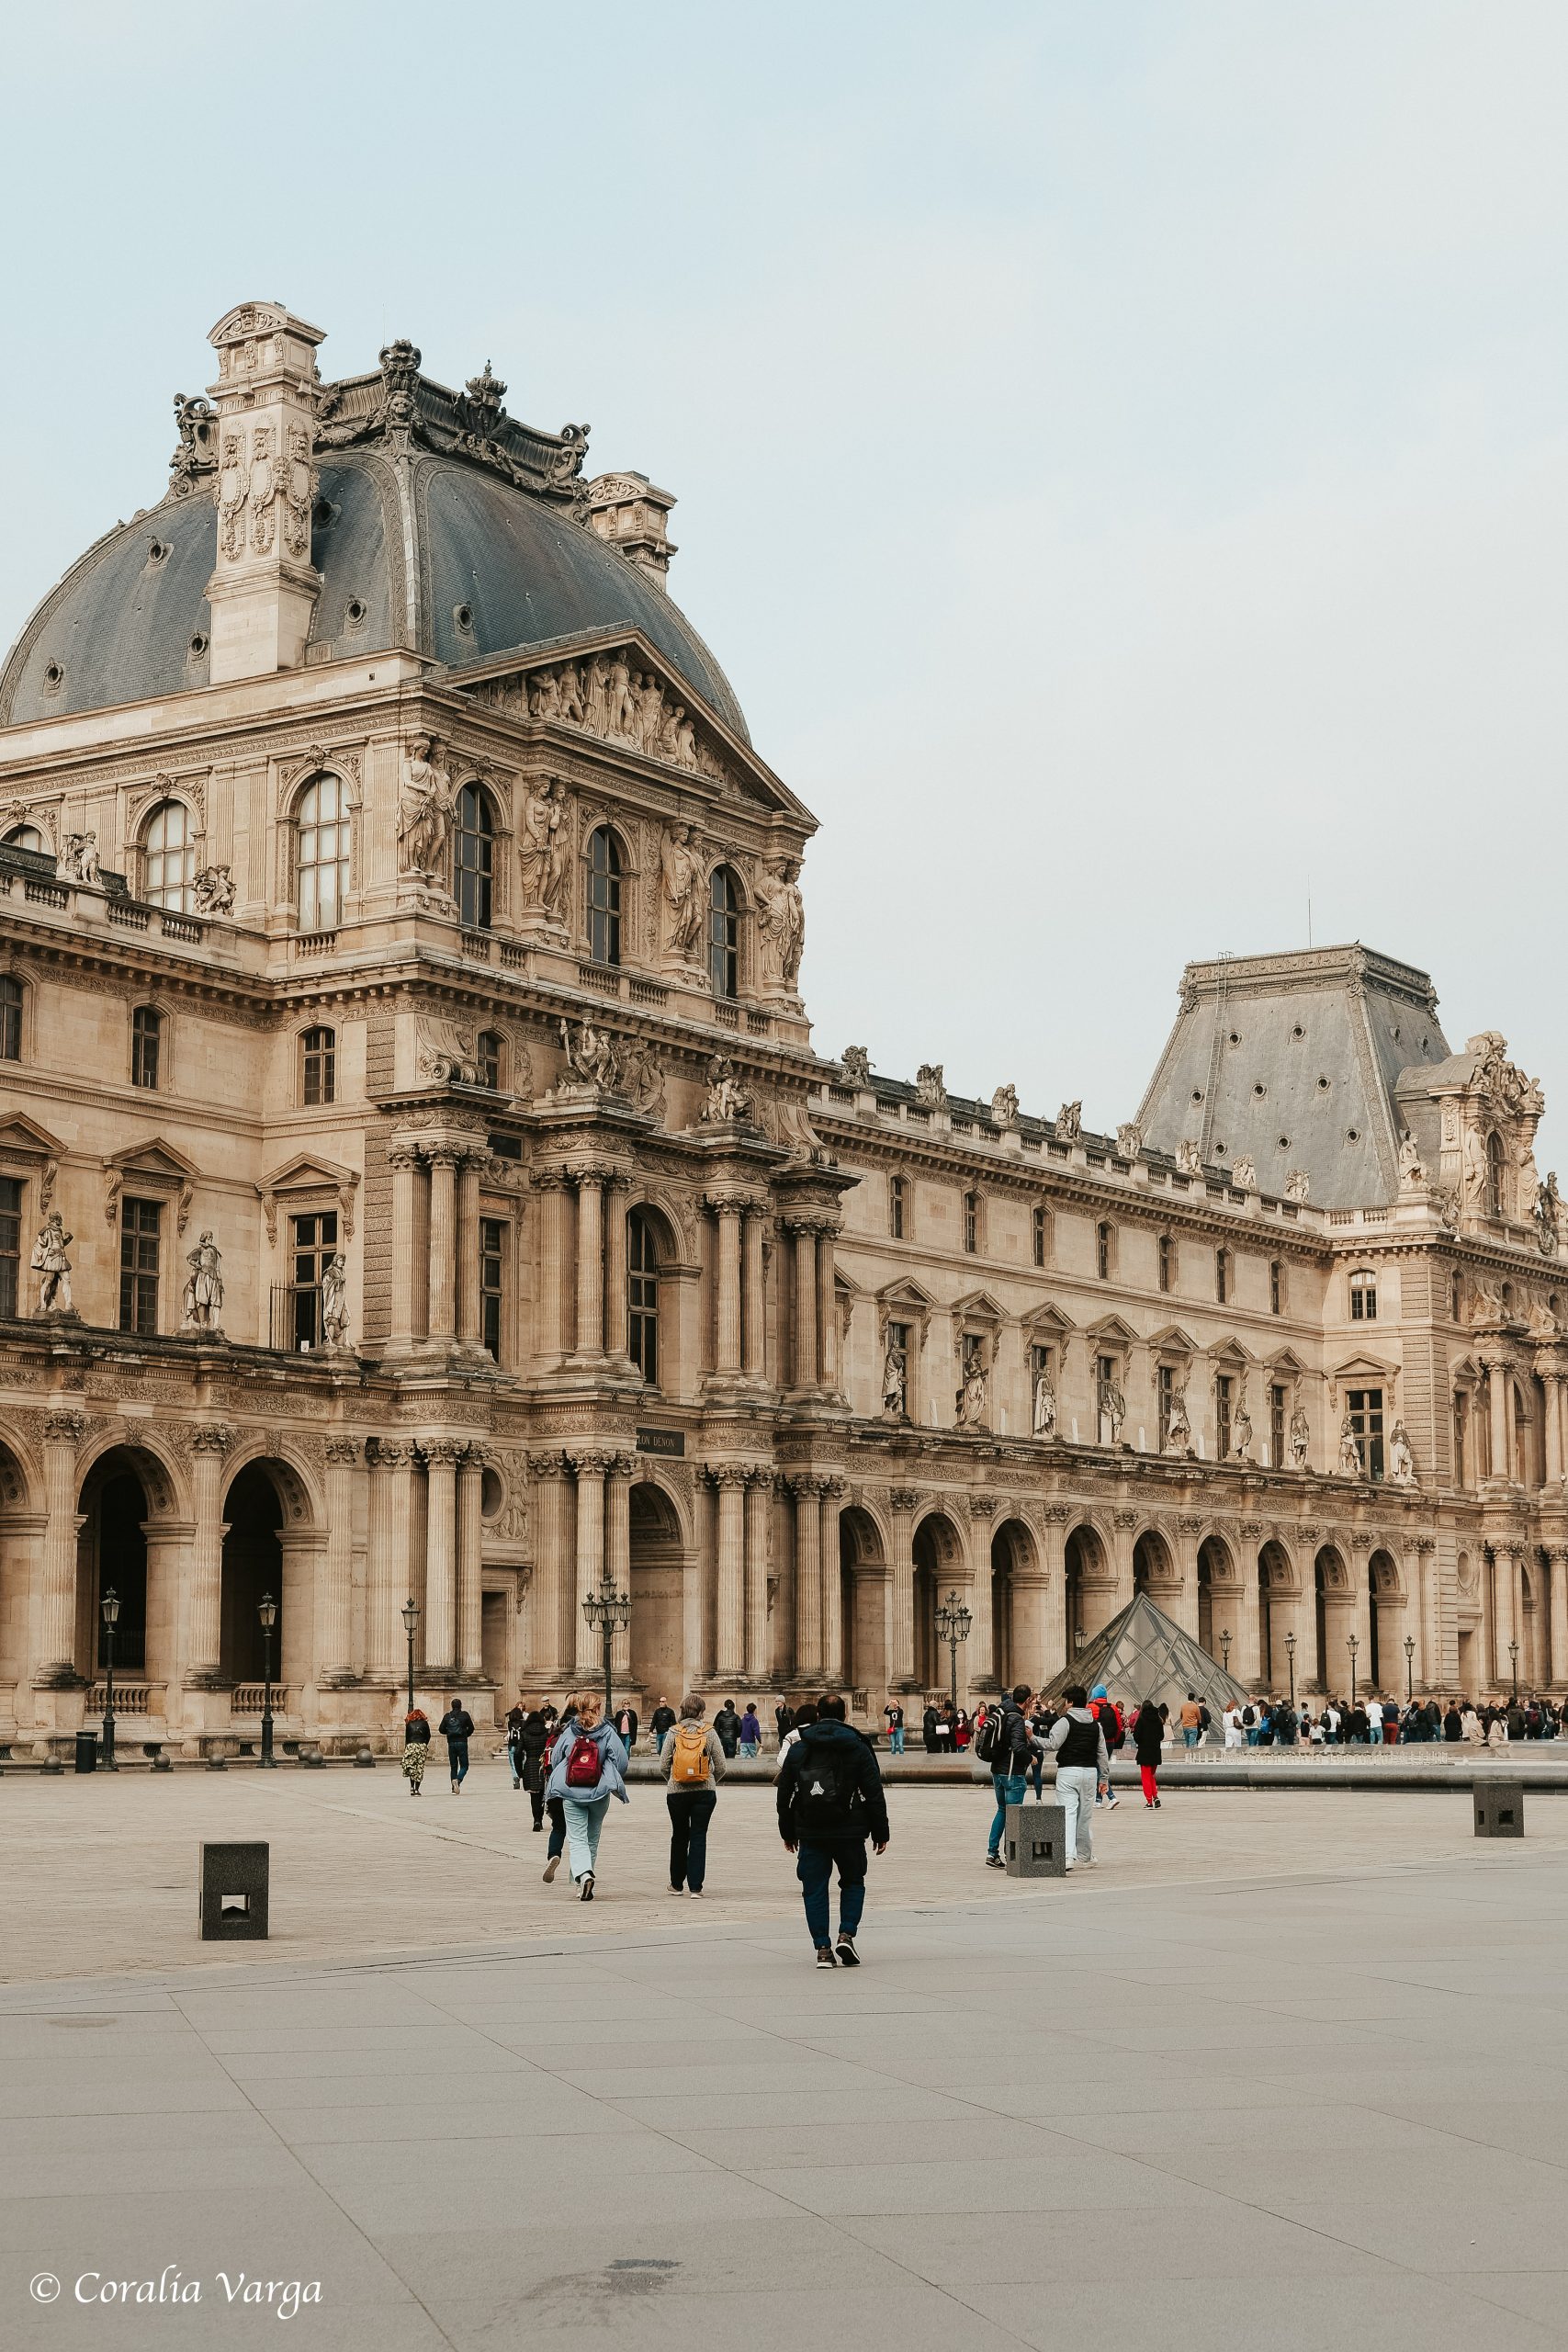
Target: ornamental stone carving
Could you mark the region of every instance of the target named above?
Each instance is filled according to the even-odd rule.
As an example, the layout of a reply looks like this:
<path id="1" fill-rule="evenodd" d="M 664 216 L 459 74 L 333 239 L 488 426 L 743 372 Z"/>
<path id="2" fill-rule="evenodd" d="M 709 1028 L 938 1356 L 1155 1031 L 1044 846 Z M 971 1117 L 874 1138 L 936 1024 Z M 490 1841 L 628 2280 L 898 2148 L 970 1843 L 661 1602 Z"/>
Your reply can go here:
<path id="1" fill-rule="evenodd" d="M 731 791 L 736 788 L 737 772 L 705 720 L 701 725 L 638 646 L 620 645 L 586 657 L 487 681 L 476 690 L 476 699 L 512 717 L 571 727 L 668 766 L 706 778 Z"/>
<path id="2" fill-rule="evenodd" d="M 1129 1159 L 1136 1159 L 1141 1155 L 1143 1148 L 1143 1130 L 1136 1121 L 1120 1124 L 1117 1129 L 1117 1148 L 1119 1155 Z"/>
<path id="3" fill-rule="evenodd" d="M 885 1418 L 895 1420 L 907 1419 L 907 1354 L 903 1348 L 890 1341 L 886 1350 L 882 1381 L 882 1410 Z"/>
<path id="4" fill-rule="evenodd" d="M 863 1046 L 851 1045 L 845 1047 L 840 1058 L 839 1066 L 846 1084 L 868 1089 L 873 1083 L 872 1066 L 867 1049 Z"/>
<path id="5" fill-rule="evenodd" d="M 991 1098 L 990 1112 L 993 1124 L 1003 1129 L 1010 1129 L 1017 1125 L 1020 1106 L 1017 1090 L 1010 1082 L 996 1088 Z"/>
<path id="6" fill-rule="evenodd" d="M 1202 1165 L 1200 1147 L 1196 1141 L 1185 1138 L 1178 1142 L 1174 1155 L 1175 1166 L 1178 1172 L 1188 1177 L 1196 1177 L 1202 1173 Z"/>
<path id="7" fill-rule="evenodd" d="M 400 872 L 434 885 L 439 882 L 444 872 L 445 854 L 456 802 L 449 774 L 435 763 L 434 739 L 420 735 L 412 741 L 402 764 L 399 798 L 399 849 Z"/>
<path id="8" fill-rule="evenodd" d="M 188 1272 L 182 1297 L 184 1332 L 220 1333 L 224 1290 L 221 1256 L 210 1229 L 201 1232 L 197 1247 L 186 1255 Z"/>
<path id="9" fill-rule="evenodd" d="M 715 1055 L 709 1060 L 706 1070 L 706 1094 L 701 1118 L 702 1124 L 731 1124 L 750 1122 L 754 1114 L 754 1098 L 751 1091 L 738 1075 L 728 1057 Z"/>
<path id="10" fill-rule="evenodd" d="M 323 1348 L 330 1352 L 345 1352 L 349 1347 L 346 1263 L 344 1255 L 339 1251 L 331 1258 L 322 1272 L 321 1281 L 321 1306 Z"/>
<path id="11" fill-rule="evenodd" d="M 946 1109 L 948 1097 L 944 1083 L 943 1064 L 926 1064 L 920 1066 L 917 1073 L 916 1092 L 918 1102 L 923 1106 L 934 1109 Z"/>
<path id="12" fill-rule="evenodd" d="M 1037 1439 L 1048 1439 L 1055 1436 L 1057 1423 L 1057 1400 L 1048 1369 L 1041 1368 L 1033 1385 L 1032 1419 L 1032 1432 Z"/>
<path id="13" fill-rule="evenodd" d="M 765 976 L 770 981 L 792 990 L 797 986 L 804 940 L 805 918 L 803 896 L 798 886 L 799 862 L 792 857 L 780 857 L 768 862 L 756 876 L 753 886 Z"/>
<path id="14" fill-rule="evenodd" d="M 472 1026 L 443 1016 L 421 1015 L 416 1021 L 416 1067 L 421 1080 L 436 1084 L 459 1083 L 477 1087 L 480 1082 L 476 1035 Z"/>
<path id="15" fill-rule="evenodd" d="M 73 1315 L 70 1261 L 66 1252 L 74 1237 L 64 1229 L 59 1211 L 51 1211 L 36 1238 L 29 1263 L 38 1283 L 38 1316 Z"/>
<path id="16" fill-rule="evenodd" d="M 1395 1419 L 1390 1438 L 1388 1476 L 1391 1483 L 1412 1488 L 1418 1485 L 1414 1454 L 1403 1419 Z"/>
<path id="17" fill-rule="evenodd" d="M 1285 1197 L 1297 1204 L 1306 1204 L 1310 1193 L 1310 1175 L 1299 1168 L 1287 1172 L 1284 1188 Z"/>
<path id="18" fill-rule="evenodd" d="M 1081 1139 L 1081 1099 L 1062 1105 L 1057 1114 L 1055 1125 L 1055 1139 L 1059 1142 L 1072 1144 Z"/>
<path id="19" fill-rule="evenodd" d="M 566 787 L 558 779 L 547 779 L 523 793 L 519 854 L 523 909 L 538 911 L 558 924 L 564 924 L 567 914 L 569 867 L 560 837 L 567 808 Z"/>
<path id="20" fill-rule="evenodd" d="M 704 910 L 703 860 L 694 826 L 680 820 L 665 830 L 660 849 L 660 890 L 665 911 L 665 946 L 679 962 L 696 961 Z"/>
<path id="21" fill-rule="evenodd" d="M 229 865 L 218 865 L 204 868 L 195 878 L 195 909 L 197 915 L 209 918 L 231 914 L 236 901 L 236 891 Z"/>

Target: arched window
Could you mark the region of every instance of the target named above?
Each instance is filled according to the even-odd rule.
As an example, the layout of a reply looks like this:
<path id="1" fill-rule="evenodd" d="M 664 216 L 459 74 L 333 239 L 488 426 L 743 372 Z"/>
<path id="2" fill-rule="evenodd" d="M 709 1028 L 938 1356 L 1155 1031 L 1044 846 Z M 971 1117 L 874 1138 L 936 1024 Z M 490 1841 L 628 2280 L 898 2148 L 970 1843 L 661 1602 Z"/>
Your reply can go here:
<path id="1" fill-rule="evenodd" d="M 23 822 L 12 828 L 4 837 L 4 845 L 37 854 L 46 854 L 46 844 L 42 834 L 38 828 Z"/>
<path id="2" fill-rule="evenodd" d="M 658 1238 L 653 1219 L 641 1208 L 633 1208 L 627 1217 L 628 1315 L 627 1351 L 636 1368 L 651 1386 L 658 1383 L 658 1282 L 660 1268 Z"/>
<path id="3" fill-rule="evenodd" d="M 349 877 L 350 826 L 344 787 L 337 775 L 323 774 L 310 779 L 299 796 L 296 808 L 298 856 L 298 919 L 300 931 L 310 933 L 333 930 L 341 920 Z"/>
<path id="4" fill-rule="evenodd" d="M 1501 1217 L 1504 1214 L 1504 1191 L 1505 1156 L 1501 1137 L 1494 1131 L 1488 1136 L 1487 1152 L 1489 1208 L 1492 1216 Z"/>
<path id="5" fill-rule="evenodd" d="M 487 795 L 479 786 L 469 782 L 461 788 L 457 800 L 455 832 L 456 880 L 459 919 L 465 930 L 486 930 L 491 924 L 494 864 L 494 828 Z"/>
<path id="6" fill-rule="evenodd" d="M 503 1065 L 503 1041 L 498 1033 L 486 1031 L 480 1034 L 477 1042 L 476 1057 L 479 1084 L 486 1089 L 498 1091 L 502 1090 Z"/>
<path id="7" fill-rule="evenodd" d="M 1350 1273 L 1349 1285 L 1350 1319 L 1371 1321 L 1378 1318 L 1376 1274 L 1368 1269 Z"/>
<path id="8" fill-rule="evenodd" d="M 1111 1280 L 1114 1261 L 1114 1239 L 1113 1229 L 1110 1222 L 1100 1222 L 1096 1228 L 1096 1264 L 1098 1277 L 1102 1280 Z"/>
<path id="9" fill-rule="evenodd" d="M 301 1102 L 307 1108 L 335 1102 L 335 1033 L 331 1027 L 318 1026 L 304 1031 L 301 1039 Z"/>
<path id="10" fill-rule="evenodd" d="M 980 1195 L 976 1191 L 965 1192 L 963 1200 L 963 1245 L 966 1253 L 976 1254 L 979 1247 L 981 1206 Z"/>
<path id="11" fill-rule="evenodd" d="M 709 885 L 708 954 L 710 985 L 716 999 L 734 999 L 739 993 L 739 895 L 735 876 L 727 866 L 714 869 Z"/>
<path id="12" fill-rule="evenodd" d="M 156 1091 L 160 1084 L 161 1050 L 164 1023 L 162 1013 L 152 1005 L 140 1005 L 135 1008 L 132 1017 L 130 1080 L 133 1086 Z"/>
<path id="13" fill-rule="evenodd" d="M 171 799 L 160 803 L 149 819 L 142 838 L 142 898 L 149 903 L 172 911 L 188 913 L 194 911 L 195 848 L 189 812 L 183 803 Z"/>
<path id="14" fill-rule="evenodd" d="M 621 963 L 622 865 L 620 848 L 609 827 L 600 827 L 592 833 L 589 844 L 588 884 L 588 936 L 591 960 L 600 965 L 617 966 Z"/>
<path id="15" fill-rule="evenodd" d="M 10 975 L 0 976 L 0 1060 L 19 1061 L 22 1055 L 24 998 L 22 983 Z"/>

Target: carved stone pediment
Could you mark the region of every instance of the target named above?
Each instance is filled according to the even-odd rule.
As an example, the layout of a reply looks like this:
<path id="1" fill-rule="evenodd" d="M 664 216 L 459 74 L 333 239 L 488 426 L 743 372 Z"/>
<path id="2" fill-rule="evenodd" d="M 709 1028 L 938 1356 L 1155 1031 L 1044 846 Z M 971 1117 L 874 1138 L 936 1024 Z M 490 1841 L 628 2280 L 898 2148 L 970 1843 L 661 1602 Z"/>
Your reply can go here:
<path id="1" fill-rule="evenodd" d="M 355 1199 L 360 1178 L 357 1171 L 318 1155 L 301 1153 L 267 1175 L 255 1188 L 262 1204 L 268 1242 L 276 1242 L 278 1200 L 318 1202 L 323 1206 L 334 1205 L 342 1220 L 342 1238 L 353 1239 Z"/>
<path id="2" fill-rule="evenodd" d="M 184 1235 L 199 1172 L 195 1161 L 162 1136 L 124 1148 L 103 1160 L 106 1183 L 104 1206 L 106 1222 L 113 1226 L 118 1216 L 121 1194 L 128 1182 L 140 1188 L 176 1198 L 176 1232 Z"/>
<path id="3" fill-rule="evenodd" d="M 11 1159 L 57 1159 L 65 1148 L 63 1143 L 37 1123 L 23 1114 L 16 1114 L 0 1121 L 0 1156 Z"/>

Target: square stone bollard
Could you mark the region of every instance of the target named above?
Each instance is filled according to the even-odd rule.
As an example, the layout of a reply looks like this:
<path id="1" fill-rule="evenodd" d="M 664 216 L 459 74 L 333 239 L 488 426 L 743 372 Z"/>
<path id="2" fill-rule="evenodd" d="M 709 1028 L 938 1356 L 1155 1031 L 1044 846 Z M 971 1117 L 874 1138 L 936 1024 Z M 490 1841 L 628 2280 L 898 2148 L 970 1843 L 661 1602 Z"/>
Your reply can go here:
<path id="1" fill-rule="evenodd" d="M 1006 1872 L 1014 1877 L 1054 1877 L 1066 1874 L 1066 1817 L 1064 1806 L 1034 1802 L 1008 1806 L 1004 1842 Z"/>
<path id="2" fill-rule="evenodd" d="M 1522 1838 L 1524 1834 L 1524 1785 L 1522 1781 L 1475 1781 L 1472 1788 L 1475 1836 L 1490 1838 Z"/>
<path id="3" fill-rule="evenodd" d="M 198 1909 L 201 1940 L 266 1939 L 268 1932 L 269 1846 L 265 1842 L 201 1842 L 199 1849 Z"/>

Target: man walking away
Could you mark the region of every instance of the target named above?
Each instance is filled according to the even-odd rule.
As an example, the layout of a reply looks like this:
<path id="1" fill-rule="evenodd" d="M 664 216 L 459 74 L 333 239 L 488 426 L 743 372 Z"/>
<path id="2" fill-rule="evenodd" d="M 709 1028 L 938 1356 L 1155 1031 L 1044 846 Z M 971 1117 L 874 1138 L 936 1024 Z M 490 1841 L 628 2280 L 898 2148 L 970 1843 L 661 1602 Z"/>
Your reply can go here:
<path id="1" fill-rule="evenodd" d="M 1202 1729 L 1202 1712 L 1195 1693 L 1190 1690 L 1180 1709 L 1179 1723 L 1184 1747 L 1189 1749 L 1194 1749 L 1199 1744 Z M 1134 1729 L 1135 1744 L 1138 1736 L 1136 1724 Z"/>
<path id="2" fill-rule="evenodd" d="M 474 1730 L 472 1717 L 449 1695 L 448 1707 L 438 1726 L 438 1732 L 447 1739 L 452 1793 L 458 1794 L 468 1769 L 468 1741 Z"/>
<path id="3" fill-rule="evenodd" d="M 676 1722 L 674 1711 L 670 1707 L 667 1698 L 661 1695 L 650 1720 L 650 1726 L 655 1745 L 655 1754 L 661 1756 L 667 1736 Z"/>
<path id="4" fill-rule="evenodd" d="M 549 1728 L 544 1713 L 537 1708 L 529 1707 L 523 1711 L 523 1721 L 513 1754 L 514 1767 L 520 1773 L 522 1785 L 529 1795 L 533 1817 L 533 1831 L 539 1832 L 543 1826 L 545 1777 L 544 1759 L 549 1742 Z"/>
<path id="5" fill-rule="evenodd" d="M 816 1722 L 806 1726 L 785 1758 L 777 1781 L 777 1815 L 784 1847 L 795 1854 L 806 1914 L 819 1969 L 861 1964 L 854 1941 L 863 1909 L 867 1838 L 879 1856 L 891 1838 L 885 1793 L 876 1758 L 868 1742 L 848 1727 L 843 1697 L 831 1693 L 819 1700 Z M 840 1884 L 840 1924 L 836 1951 L 829 1939 L 829 1880 L 836 1864 Z"/>
<path id="6" fill-rule="evenodd" d="M 1068 1871 L 1076 1861 L 1087 1867 L 1093 1867 L 1092 1818 L 1096 1791 L 1101 1780 L 1109 1777 L 1110 1762 L 1102 1724 L 1089 1710 L 1086 1690 L 1076 1685 L 1066 1692 L 1066 1712 L 1054 1725 L 1047 1743 L 1056 1756 L 1055 1787 L 1066 1814 L 1065 1838 Z"/>
<path id="7" fill-rule="evenodd" d="M 680 1719 L 663 1754 L 663 1770 L 670 1785 L 666 1802 L 671 1823 L 670 1870 L 671 1893 L 700 1898 L 704 1892 L 707 1830 L 716 1802 L 716 1783 L 723 1779 L 727 1758 L 715 1730 L 702 1723 L 706 1702 L 694 1693 L 683 1698 Z"/>
<path id="8" fill-rule="evenodd" d="M 905 1751 L 905 1719 L 903 1706 L 891 1700 L 884 1709 L 888 1729 L 890 1754 L 901 1756 Z"/>
<path id="9" fill-rule="evenodd" d="M 987 1867 L 1006 1869 L 1000 1849 L 1009 1805 L 1022 1804 L 1027 1792 L 1029 1766 L 1032 1756 L 1043 1757 L 1044 1746 L 1032 1733 L 1025 1711 L 1033 1696 L 1028 1684 L 1020 1684 L 987 1713 L 979 1745 L 980 1758 L 989 1765 L 997 1806 L 990 1828 L 986 1860 Z"/>
<path id="10" fill-rule="evenodd" d="M 716 1713 L 713 1726 L 720 1740 L 727 1758 L 733 1758 L 737 1753 L 740 1736 L 740 1719 L 734 1706 L 733 1700 L 729 1698 Z"/>
<path id="11" fill-rule="evenodd" d="M 758 1754 L 761 1743 L 761 1728 L 754 1702 L 749 1700 L 739 1724 L 739 1744 L 741 1755 L 753 1760 Z"/>

